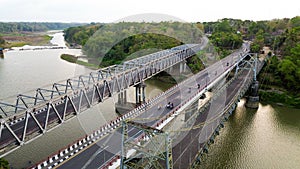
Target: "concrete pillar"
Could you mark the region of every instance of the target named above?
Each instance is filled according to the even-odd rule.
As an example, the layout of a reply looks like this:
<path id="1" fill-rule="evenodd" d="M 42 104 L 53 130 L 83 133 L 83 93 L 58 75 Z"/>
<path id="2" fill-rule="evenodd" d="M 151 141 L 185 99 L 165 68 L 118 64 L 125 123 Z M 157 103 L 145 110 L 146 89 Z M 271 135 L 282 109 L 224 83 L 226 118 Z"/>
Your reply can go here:
<path id="1" fill-rule="evenodd" d="M 136 104 L 142 104 L 140 103 L 145 102 L 145 90 L 146 84 L 143 82 L 141 82 L 141 83 L 135 86 L 136 90 Z"/>
<path id="2" fill-rule="evenodd" d="M 120 96 L 121 102 L 120 100 L 121 104 L 125 103 L 123 101 L 123 92 L 118 93 L 120 94 Z"/>
<path id="3" fill-rule="evenodd" d="M 138 89 L 138 103 L 141 103 L 142 99 L 141 98 L 142 94 L 141 93 L 141 86 L 139 86 Z"/>
<path id="4" fill-rule="evenodd" d="M 119 92 L 118 97 L 118 104 L 122 103 L 121 102 L 121 96 Z"/>
<path id="5" fill-rule="evenodd" d="M 259 82 L 257 81 L 253 81 L 253 82 L 249 90 L 249 95 L 246 103 L 246 107 L 250 108 L 257 109 L 259 105 L 259 98 L 258 94 Z"/>
<path id="6" fill-rule="evenodd" d="M 144 82 L 141 84 L 142 88 L 142 97 L 144 104 L 146 102 L 145 97 L 145 88 L 146 86 Z"/>
<path id="7" fill-rule="evenodd" d="M 186 62 L 183 62 L 183 72 L 186 72 L 187 66 Z"/>
<path id="8" fill-rule="evenodd" d="M 180 62 L 179 65 L 180 66 L 179 73 L 181 74 L 183 71 L 183 62 Z"/>
<path id="9" fill-rule="evenodd" d="M 136 104 L 139 104 L 140 103 L 139 98 L 140 93 L 140 89 L 139 85 L 137 85 L 135 86 L 136 90 Z"/>
<path id="10" fill-rule="evenodd" d="M 118 104 L 123 104 L 127 102 L 126 94 L 126 90 L 122 91 L 118 94 Z"/>
<path id="11" fill-rule="evenodd" d="M 126 103 L 127 103 L 127 93 L 125 89 L 124 92 L 124 98 L 123 102 Z"/>

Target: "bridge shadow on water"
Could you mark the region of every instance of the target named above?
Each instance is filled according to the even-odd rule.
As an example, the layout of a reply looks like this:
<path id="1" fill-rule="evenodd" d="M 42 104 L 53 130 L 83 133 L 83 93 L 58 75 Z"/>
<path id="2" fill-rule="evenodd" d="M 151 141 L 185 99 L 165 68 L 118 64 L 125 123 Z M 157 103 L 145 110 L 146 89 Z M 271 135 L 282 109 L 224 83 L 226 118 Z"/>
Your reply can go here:
<path id="1" fill-rule="evenodd" d="M 253 143 L 251 137 L 253 135 L 252 130 L 254 124 L 255 126 L 255 116 L 258 110 L 250 109 L 246 109 L 245 105 L 246 99 L 241 99 L 236 109 L 225 124 L 223 129 L 220 131 L 220 135 L 217 136 L 214 142 L 214 144 L 210 145 L 209 149 L 208 154 L 204 155 L 201 164 L 201 168 L 241 168 L 240 163 L 241 157 L 245 164 L 247 159 L 247 153 L 246 153 Z"/>

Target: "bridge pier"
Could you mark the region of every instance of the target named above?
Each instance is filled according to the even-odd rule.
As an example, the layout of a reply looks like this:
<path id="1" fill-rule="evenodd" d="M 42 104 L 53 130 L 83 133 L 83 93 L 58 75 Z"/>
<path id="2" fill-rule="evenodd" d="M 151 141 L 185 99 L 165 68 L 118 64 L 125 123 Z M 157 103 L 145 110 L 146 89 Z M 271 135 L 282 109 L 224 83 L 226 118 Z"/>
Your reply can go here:
<path id="1" fill-rule="evenodd" d="M 186 72 L 187 66 L 187 65 L 185 61 L 181 62 L 180 61 L 179 68 L 179 72 L 180 74 L 184 72 Z"/>
<path id="2" fill-rule="evenodd" d="M 118 94 L 118 103 L 121 104 L 127 103 L 127 94 L 126 90 L 122 91 Z"/>
<path id="3" fill-rule="evenodd" d="M 135 95 L 136 99 L 135 103 L 128 102 L 127 99 L 127 92 L 126 90 L 122 91 L 118 94 L 118 100 L 116 104 L 115 103 L 116 112 L 121 115 L 126 113 L 134 109 L 138 106 L 145 102 L 146 101 L 146 97 L 145 90 L 146 84 L 143 82 L 140 83 L 134 86 L 135 88 Z"/>
<path id="4" fill-rule="evenodd" d="M 143 104 L 141 103 L 145 102 L 145 90 L 146 84 L 143 82 L 140 83 L 134 86 L 136 89 L 136 104 Z"/>
<path id="5" fill-rule="evenodd" d="M 253 81 L 253 82 L 249 91 L 249 95 L 246 103 L 246 107 L 254 109 L 257 109 L 259 105 L 259 99 L 258 92 L 259 82 L 257 81 Z"/>
<path id="6" fill-rule="evenodd" d="M 134 103 L 128 102 L 127 97 L 127 90 L 125 90 L 121 91 L 118 95 L 118 100 L 115 104 L 115 109 L 116 113 L 119 113 L 117 114 L 122 115 L 136 108 L 137 105 Z"/>

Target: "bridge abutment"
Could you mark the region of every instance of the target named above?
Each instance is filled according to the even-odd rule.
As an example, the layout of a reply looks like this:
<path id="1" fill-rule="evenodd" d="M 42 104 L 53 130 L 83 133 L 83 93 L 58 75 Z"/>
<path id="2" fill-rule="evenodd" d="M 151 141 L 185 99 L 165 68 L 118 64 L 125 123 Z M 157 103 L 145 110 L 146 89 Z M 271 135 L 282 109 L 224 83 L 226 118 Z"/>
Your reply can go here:
<path id="1" fill-rule="evenodd" d="M 259 82 L 257 81 L 253 81 L 253 82 L 249 91 L 249 95 L 246 103 L 246 107 L 254 109 L 257 109 L 259 105 L 259 99 L 258 92 Z"/>

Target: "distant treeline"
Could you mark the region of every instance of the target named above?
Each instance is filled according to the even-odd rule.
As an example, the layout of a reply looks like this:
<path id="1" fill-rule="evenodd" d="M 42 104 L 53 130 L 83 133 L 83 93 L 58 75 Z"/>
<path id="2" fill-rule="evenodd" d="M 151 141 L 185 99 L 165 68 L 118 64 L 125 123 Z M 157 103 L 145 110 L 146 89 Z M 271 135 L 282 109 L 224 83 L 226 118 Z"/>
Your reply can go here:
<path id="1" fill-rule="evenodd" d="M 76 26 L 83 25 L 82 23 L 61 23 L 43 22 L 0 22 L 0 33 L 22 32 L 38 32 L 50 30 L 63 30 L 67 28 Z"/>

